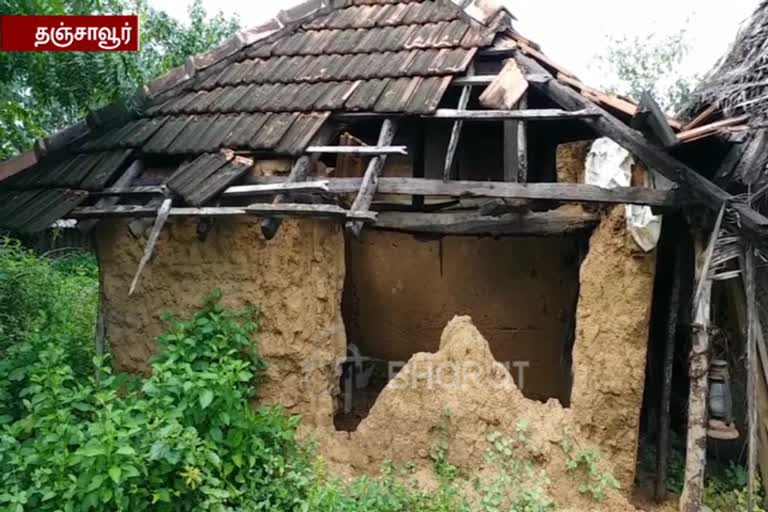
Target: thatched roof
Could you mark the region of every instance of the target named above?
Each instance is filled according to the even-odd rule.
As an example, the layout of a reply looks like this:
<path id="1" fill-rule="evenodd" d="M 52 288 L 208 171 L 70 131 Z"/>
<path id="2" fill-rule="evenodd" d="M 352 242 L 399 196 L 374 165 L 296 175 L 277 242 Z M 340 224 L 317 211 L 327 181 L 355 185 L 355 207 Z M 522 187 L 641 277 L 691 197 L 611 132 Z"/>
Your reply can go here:
<path id="1" fill-rule="evenodd" d="M 717 65 L 706 81 L 700 92 L 701 98 L 708 103 L 716 104 L 729 116 L 747 114 L 753 119 L 768 119 L 768 1 L 763 0 L 740 32 L 728 53 Z"/>

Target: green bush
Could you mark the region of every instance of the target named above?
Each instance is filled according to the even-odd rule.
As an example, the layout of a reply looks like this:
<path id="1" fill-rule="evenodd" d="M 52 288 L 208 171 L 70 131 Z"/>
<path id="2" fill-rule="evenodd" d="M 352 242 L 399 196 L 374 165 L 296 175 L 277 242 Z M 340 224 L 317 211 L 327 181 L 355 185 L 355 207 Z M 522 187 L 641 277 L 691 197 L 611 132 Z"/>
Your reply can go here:
<path id="1" fill-rule="evenodd" d="M 30 372 L 50 340 L 61 349 L 60 357 L 72 370 L 77 378 L 83 379 L 93 375 L 94 338 L 98 297 L 98 269 L 95 258 L 89 254 L 77 254 L 57 259 L 38 257 L 15 240 L 0 237 L 0 425 L 19 419 L 23 411 L 20 393 L 29 386 Z"/>
<path id="2" fill-rule="evenodd" d="M 191 321 L 174 321 L 168 334 L 159 339 L 161 350 L 153 365 L 153 373 L 137 391 L 121 390 L 105 366 L 96 361 L 102 375 L 82 381 L 67 363 L 65 350 L 52 340 L 40 349 L 39 358 L 30 366 L 30 384 L 20 394 L 25 411 L 21 419 L 5 427 L 0 444 L 0 505 L 17 510 L 298 510 L 308 493 L 312 475 L 307 455 L 294 440 L 297 418 L 286 417 L 278 408 L 251 409 L 252 384 L 265 368 L 252 347 L 251 336 L 256 330 L 252 312 L 230 312 L 221 307 L 216 295 L 209 298 Z"/>

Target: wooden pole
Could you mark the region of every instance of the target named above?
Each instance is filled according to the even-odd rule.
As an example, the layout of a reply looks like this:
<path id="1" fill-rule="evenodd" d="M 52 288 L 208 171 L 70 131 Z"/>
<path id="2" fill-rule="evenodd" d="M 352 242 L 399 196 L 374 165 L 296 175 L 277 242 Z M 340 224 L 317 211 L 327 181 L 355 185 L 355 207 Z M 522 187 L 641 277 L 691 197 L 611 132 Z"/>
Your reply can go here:
<path id="1" fill-rule="evenodd" d="M 517 127 L 517 181 L 525 184 L 528 180 L 528 173 L 527 128 L 525 122 L 519 121 Z M 524 111 L 528 106 L 527 94 L 520 99 L 518 108 Z"/>
<path id="2" fill-rule="evenodd" d="M 155 222 L 148 238 L 144 253 L 141 259 L 136 273 L 129 289 L 129 296 L 133 294 L 137 285 L 138 281 L 143 270 L 151 258 L 153 253 L 161 231 L 169 216 L 172 204 L 172 198 L 166 198 L 160 207 Z"/>
<path id="3" fill-rule="evenodd" d="M 680 501 L 680 512 L 700 512 L 702 508 L 706 459 L 707 427 L 708 418 L 707 414 L 709 355 L 709 332 L 711 309 L 711 299 L 712 281 L 707 278 L 710 269 L 705 268 L 706 252 L 704 240 L 700 232 L 695 237 L 696 255 L 696 267 L 697 281 L 702 283 L 701 296 L 693 315 L 691 348 L 689 358 L 689 374 L 688 427 L 684 484 L 683 492 Z"/>
<path id="4" fill-rule="evenodd" d="M 364 212 L 369 210 L 378 187 L 378 181 L 382 173 L 386 160 L 386 155 L 381 155 L 372 158 L 368 165 L 356 198 L 350 210 L 350 215 L 355 215 L 359 212 Z M 394 139 L 396 130 L 396 125 L 391 119 L 385 119 L 381 128 L 377 145 L 382 146 L 390 145 Z M 350 219 L 346 226 L 346 231 L 356 237 L 358 237 L 363 227 L 363 223 L 358 220 Z"/>
<path id="5" fill-rule="evenodd" d="M 662 502 L 666 499 L 667 491 L 668 458 L 670 443 L 670 409 L 672 385 L 674 354 L 677 335 L 678 320 L 680 307 L 681 281 L 683 271 L 685 251 L 683 243 L 677 243 L 673 268 L 672 285 L 666 329 L 664 356 L 664 369 L 660 409 L 659 426 L 659 434 L 657 448 L 657 466 L 655 486 L 655 497 L 658 502 Z"/>
<path id="6" fill-rule="evenodd" d="M 757 431 L 758 421 L 756 387 L 757 365 L 757 337 L 759 317 L 755 291 L 756 276 L 755 271 L 754 248 L 751 243 L 747 242 L 744 257 L 744 277 L 747 308 L 747 359 L 746 363 L 747 369 L 748 437 L 748 496 L 747 511 L 752 512 L 754 508 L 754 487 L 756 476 L 757 454 Z"/>
<path id="7" fill-rule="evenodd" d="M 291 169 L 288 179 L 289 183 L 301 182 L 306 180 L 318 157 L 305 155 L 296 160 Z M 263 220 L 261 224 L 261 231 L 266 240 L 272 240 L 276 235 L 282 222 L 280 218 L 270 217 Z M 278 194 L 273 200 L 272 204 L 277 205 L 286 201 L 286 196 L 282 194 Z"/>
<path id="8" fill-rule="evenodd" d="M 453 125 L 446 156 L 445 164 L 443 174 L 443 181 L 450 181 L 454 163 L 454 159 L 463 125 L 463 120 L 456 120 Z M 463 87 L 458 104 L 458 111 L 465 111 L 471 95 L 472 85 L 467 85 Z M 466 74 L 470 76 L 474 74 L 474 70 L 471 65 Z"/>

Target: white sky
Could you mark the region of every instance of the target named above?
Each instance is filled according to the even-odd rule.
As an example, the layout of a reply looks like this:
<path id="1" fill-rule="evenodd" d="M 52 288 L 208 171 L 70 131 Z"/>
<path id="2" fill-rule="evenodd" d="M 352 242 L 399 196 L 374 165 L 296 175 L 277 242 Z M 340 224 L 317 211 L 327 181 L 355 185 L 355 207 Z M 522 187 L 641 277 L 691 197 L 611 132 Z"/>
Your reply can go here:
<path id="1" fill-rule="evenodd" d="M 727 50 L 739 27 L 757 5 L 759 0 L 730 0 L 723 2 L 712 0 L 586 0 L 505 0 L 509 8 L 519 20 L 516 26 L 522 34 L 540 44 L 551 58 L 596 87 L 611 80 L 607 77 L 602 77 L 594 65 L 594 57 L 604 52 L 606 37 L 610 35 L 646 34 L 650 31 L 672 33 L 689 18 L 692 50 L 685 63 L 687 72 L 706 73 Z M 237 13 L 244 27 L 260 24 L 281 9 L 300 2 L 296 0 L 202 0 L 209 13 L 221 10 L 226 14 Z M 183 19 L 190 0 L 149 0 L 155 5 Z"/>

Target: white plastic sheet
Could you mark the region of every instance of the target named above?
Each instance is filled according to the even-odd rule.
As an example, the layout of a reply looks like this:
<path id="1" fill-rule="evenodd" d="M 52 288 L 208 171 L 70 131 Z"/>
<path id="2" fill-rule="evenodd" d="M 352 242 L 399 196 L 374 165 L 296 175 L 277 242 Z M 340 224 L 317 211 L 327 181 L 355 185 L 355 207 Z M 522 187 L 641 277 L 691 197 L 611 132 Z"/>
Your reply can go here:
<path id="1" fill-rule="evenodd" d="M 631 186 L 632 174 L 634 159 L 630 153 L 608 138 L 602 138 L 595 141 L 586 161 L 585 180 L 587 184 L 595 185 L 605 188 L 627 187 Z M 654 215 L 651 208 L 647 206 L 627 205 L 626 209 L 627 227 L 633 239 L 642 250 L 649 253 L 657 246 L 661 234 L 662 216 Z M 668 183 L 661 183 L 654 179 L 658 188 L 669 188 Z"/>

